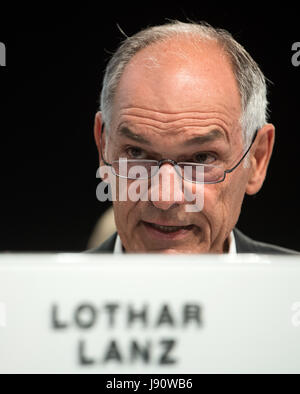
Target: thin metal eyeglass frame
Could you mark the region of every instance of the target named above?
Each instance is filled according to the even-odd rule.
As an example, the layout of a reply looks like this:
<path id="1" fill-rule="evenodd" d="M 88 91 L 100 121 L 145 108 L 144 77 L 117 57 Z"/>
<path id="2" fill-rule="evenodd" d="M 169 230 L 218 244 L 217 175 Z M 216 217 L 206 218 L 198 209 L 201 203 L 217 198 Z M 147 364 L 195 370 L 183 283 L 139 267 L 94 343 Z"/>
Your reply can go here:
<path id="1" fill-rule="evenodd" d="M 157 162 L 158 170 L 159 170 L 162 165 L 166 163 L 172 164 L 174 167 L 177 174 L 183 179 L 187 181 L 192 183 L 207 184 L 214 184 L 223 182 L 225 179 L 227 174 L 232 172 L 239 166 L 246 156 L 250 150 L 257 136 L 259 129 L 257 129 L 254 134 L 250 145 L 241 158 L 231 169 L 225 170 L 224 169 L 224 173 L 223 178 L 217 181 L 209 182 L 202 182 L 194 181 L 187 179 L 186 179 L 176 170 L 176 166 L 181 163 L 178 163 L 171 159 L 162 159 L 159 161 L 153 160 L 153 162 Z M 101 159 L 103 160 L 104 164 L 113 168 L 112 164 L 107 162 L 104 158 L 102 150 L 102 143 L 100 151 L 101 155 Z M 198 164 L 199 166 L 210 167 L 217 167 L 212 165 L 207 164 L 193 163 L 192 162 L 189 164 Z M 103 123 L 101 129 L 101 140 L 104 129 L 105 125 L 105 123 Z M 131 178 L 120 175 L 115 173 L 116 176 L 127 179 L 131 179 Z M 154 173 L 146 179 L 149 179 L 157 174 L 158 173 Z M 134 159 L 138 162 L 139 160 L 140 159 Z M 141 162 L 146 161 L 144 160 L 140 160 Z M 137 178 L 135 179 L 139 179 L 141 178 Z M 186 164 L 188 163 L 183 163 Z"/>

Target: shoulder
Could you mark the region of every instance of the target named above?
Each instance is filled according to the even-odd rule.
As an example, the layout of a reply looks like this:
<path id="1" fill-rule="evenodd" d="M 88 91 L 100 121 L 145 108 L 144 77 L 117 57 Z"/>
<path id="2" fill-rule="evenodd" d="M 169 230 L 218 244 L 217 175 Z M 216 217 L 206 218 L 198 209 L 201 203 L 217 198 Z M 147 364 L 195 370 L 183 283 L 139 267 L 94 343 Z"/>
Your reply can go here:
<path id="1" fill-rule="evenodd" d="M 252 239 L 244 234 L 236 228 L 233 230 L 235 238 L 237 253 L 249 253 L 272 254 L 300 254 L 300 252 L 285 248 L 279 246 L 258 241 Z"/>
<path id="2" fill-rule="evenodd" d="M 84 253 L 113 253 L 117 235 L 117 232 L 116 232 L 111 236 L 98 247 L 96 248 L 85 251 Z"/>

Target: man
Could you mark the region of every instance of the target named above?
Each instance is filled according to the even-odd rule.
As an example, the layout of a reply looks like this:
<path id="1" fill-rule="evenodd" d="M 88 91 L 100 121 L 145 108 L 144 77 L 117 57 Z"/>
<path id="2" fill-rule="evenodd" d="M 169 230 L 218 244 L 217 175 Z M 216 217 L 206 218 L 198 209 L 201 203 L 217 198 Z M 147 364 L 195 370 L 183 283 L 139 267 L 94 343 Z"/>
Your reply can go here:
<path id="1" fill-rule="evenodd" d="M 175 22 L 165 25 L 148 28 L 125 40 L 110 61 L 106 69 L 101 96 L 101 111 L 96 114 L 94 132 L 101 166 L 107 166 L 115 178 L 126 179 L 126 199 L 119 197 L 125 187 L 116 183 L 116 199 L 113 204 L 117 232 L 93 252 L 209 253 L 294 253 L 286 249 L 253 241 L 235 228 L 240 212 L 245 193 L 252 195 L 258 192 L 263 185 L 273 148 L 275 127 L 267 121 L 267 104 L 265 79 L 258 66 L 242 46 L 237 43 L 228 32 L 214 28 L 205 23 L 199 24 Z M 142 198 L 130 199 L 127 193 L 133 182 L 137 180 L 148 184 Z M 138 174 L 130 171 L 133 165 L 146 170 Z M 190 195 L 203 197 L 196 204 L 190 199 Z M 167 187 L 170 194 L 163 194 Z"/>

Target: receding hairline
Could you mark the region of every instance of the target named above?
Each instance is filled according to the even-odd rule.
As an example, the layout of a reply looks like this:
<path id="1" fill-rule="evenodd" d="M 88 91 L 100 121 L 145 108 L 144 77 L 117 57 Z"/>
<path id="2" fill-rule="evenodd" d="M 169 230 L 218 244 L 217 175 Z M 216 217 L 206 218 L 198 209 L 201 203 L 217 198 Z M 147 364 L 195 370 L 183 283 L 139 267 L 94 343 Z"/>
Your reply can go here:
<path id="1" fill-rule="evenodd" d="M 222 49 L 218 42 L 214 41 L 213 46 L 213 54 L 210 53 L 211 46 L 207 47 L 207 40 L 204 41 L 200 40 L 203 51 L 199 57 L 199 50 L 190 43 L 189 39 L 186 35 L 183 37 L 169 37 L 162 42 L 160 41 L 153 43 L 137 52 L 127 64 L 124 68 L 117 87 L 113 101 L 117 104 L 117 97 L 132 98 L 136 96 L 136 86 L 143 85 L 143 80 L 147 86 L 148 82 L 147 66 L 149 65 L 149 78 L 152 79 L 152 63 L 155 62 L 157 67 L 164 67 L 160 70 L 167 79 L 171 76 L 175 80 L 175 84 L 171 85 L 177 86 L 176 79 L 178 74 L 192 78 L 193 83 L 191 91 L 201 89 L 201 98 L 203 89 L 202 81 L 207 81 L 210 86 L 207 92 L 213 92 L 215 87 L 223 83 L 224 79 L 226 88 L 225 89 L 226 97 L 231 97 L 234 93 L 234 100 L 228 100 L 227 110 L 233 110 L 240 116 L 242 109 L 242 102 L 239 87 L 228 55 Z M 206 73 L 207 63 L 207 58 L 211 59 L 217 66 L 211 74 L 211 68 Z M 176 56 L 180 57 L 178 64 L 178 70 L 170 69 L 169 61 L 176 60 Z M 130 104 L 126 101 L 128 109 L 130 106 L 138 108 L 141 101 L 134 100 L 130 100 Z M 161 114 L 169 113 L 168 110 L 161 109 Z M 166 46 L 170 49 L 167 54 L 164 50 Z M 158 73 L 154 65 L 153 73 Z M 222 59 L 221 70 L 218 65 Z M 191 58 L 191 51 L 196 55 Z M 198 76 L 201 82 L 198 87 Z M 150 86 L 158 86 L 150 82 Z M 182 57 L 187 57 L 187 63 Z M 195 108 L 194 110 L 188 112 L 198 112 Z M 157 76 L 159 79 L 161 75 L 160 72 Z M 134 81 L 133 88 L 130 84 Z M 203 106 L 199 109 L 204 111 Z M 178 48 L 179 53 L 174 50 Z M 204 62 L 204 69 L 201 68 Z M 187 67 L 192 64 L 192 68 Z M 219 57 L 220 50 L 222 55 Z M 203 63 L 201 58 L 204 56 Z M 113 109 L 119 108 L 118 105 Z M 184 45 L 188 42 L 188 46 Z M 199 68 L 196 67 L 199 63 Z M 209 81 L 212 81 L 212 86 Z M 156 83 L 156 76 L 154 82 Z M 144 106 L 142 107 L 147 110 Z"/>
<path id="2" fill-rule="evenodd" d="M 150 51 L 167 46 L 172 42 L 174 48 L 177 48 L 177 56 L 186 57 L 189 48 L 193 46 L 195 49 L 195 56 L 199 55 L 199 51 L 205 47 L 213 45 L 219 49 L 219 53 L 221 53 L 229 66 L 235 81 L 237 83 L 242 109 L 245 109 L 245 104 L 236 73 L 235 61 L 230 50 L 228 42 L 229 38 L 233 40 L 237 45 L 241 45 L 234 40 L 231 34 L 226 30 L 219 28 L 215 28 L 206 22 L 197 23 L 193 22 L 186 23 L 174 20 L 164 25 L 153 26 L 144 29 L 123 41 L 112 58 L 123 52 L 123 47 L 127 46 L 131 48 L 126 58 L 121 58 L 122 68 L 117 72 L 114 86 L 112 91 L 113 95 L 110 98 L 112 104 L 121 79 L 129 64 L 133 65 L 139 57 L 143 55 L 146 51 L 150 53 L 148 57 L 145 61 L 149 62 L 148 66 L 152 67 L 159 64 L 158 56 L 153 56 Z M 143 45 L 131 46 L 130 42 L 137 40 L 142 36 Z M 149 34 L 149 40 L 145 39 L 145 34 Z M 105 109 L 102 105 L 100 109 Z M 179 43 L 185 43 L 180 46 Z M 187 42 L 191 44 L 187 46 Z M 170 52 L 168 47 L 168 54 Z M 103 87 L 106 85 L 104 82 Z"/>
<path id="3" fill-rule="evenodd" d="M 160 66 L 164 58 L 168 59 L 173 56 L 191 62 L 199 61 L 199 55 L 206 54 L 205 52 L 210 49 L 215 49 L 218 54 L 223 58 L 230 67 L 234 78 L 236 80 L 234 72 L 234 66 L 231 58 L 225 48 L 223 43 L 219 42 L 218 39 L 202 37 L 198 32 L 198 36 L 194 33 L 181 33 L 177 35 L 175 34 L 154 42 L 137 51 L 131 58 L 124 67 L 122 75 L 124 74 L 128 66 L 134 64 L 144 57 L 144 66 L 155 69 L 155 66 Z"/>
<path id="4" fill-rule="evenodd" d="M 238 84 L 238 89 L 240 94 L 242 107 L 242 115 L 240 121 L 243 130 L 244 142 L 251 138 L 255 130 L 265 124 L 268 116 L 268 105 L 266 79 L 258 65 L 251 56 L 239 42 L 235 40 L 231 33 L 223 28 L 215 27 L 204 21 L 196 22 L 183 22 L 175 20 L 161 25 L 151 26 L 141 30 L 123 41 L 107 64 L 104 77 L 100 100 L 101 103 L 100 108 L 103 112 L 104 119 L 110 124 L 112 112 L 112 103 L 118 84 L 126 66 L 137 53 L 153 44 L 166 42 L 177 37 L 181 38 L 185 36 L 191 38 L 191 42 L 195 44 L 200 41 L 214 41 L 219 45 L 231 64 L 233 73 Z"/>

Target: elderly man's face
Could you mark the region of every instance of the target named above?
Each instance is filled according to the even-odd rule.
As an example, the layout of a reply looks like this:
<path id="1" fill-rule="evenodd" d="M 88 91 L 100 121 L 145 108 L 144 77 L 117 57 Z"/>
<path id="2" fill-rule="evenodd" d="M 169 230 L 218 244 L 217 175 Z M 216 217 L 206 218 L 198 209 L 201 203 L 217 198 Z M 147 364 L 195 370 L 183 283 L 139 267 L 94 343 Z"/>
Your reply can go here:
<path id="1" fill-rule="evenodd" d="M 194 162 L 212 164 L 225 163 L 225 169 L 230 169 L 243 155 L 243 141 L 239 121 L 241 114 L 241 101 L 237 84 L 228 59 L 215 43 L 209 42 L 195 45 L 186 39 L 181 42 L 170 41 L 153 45 L 139 52 L 126 67 L 118 87 L 113 108 L 113 116 L 108 138 L 102 142 L 102 147 L 107 149 L 106 160 L 110 162 L 119 158 L 160 160 L 166 158 L 182 162 Z M 227 176 L 224 182 L 204 185 L 204 208 L 199 212 L 187 212 L 186 206 L 192 203 L 183 196 L 180 201 L 171 198 L 165 201 L 160 197 L 158 201 L 152 201 L 149 186 L 149 201 L 114 201 L 114 210 L 117 229 L 126 251 L 131 252 L 198 253 L 222 253 L 228 250 L 228 238 L 239 217 L 242 202 L 252 170 L 242 165 Z M 194 140 L 198 136 L 203 136 L 214 130 L 219 130 L 219 137 L 206 142 Z M 171 164 L 164 164 L 160 170 L 174 180 L 175 172 Z M 171 232 L 171 228 L 158 227 L 158 225 L 182 227 Z M 191 183 L 188 187 L 195 191 L 199 187 Z M 171 182 L 172 188 L 177 183 Z"/>

